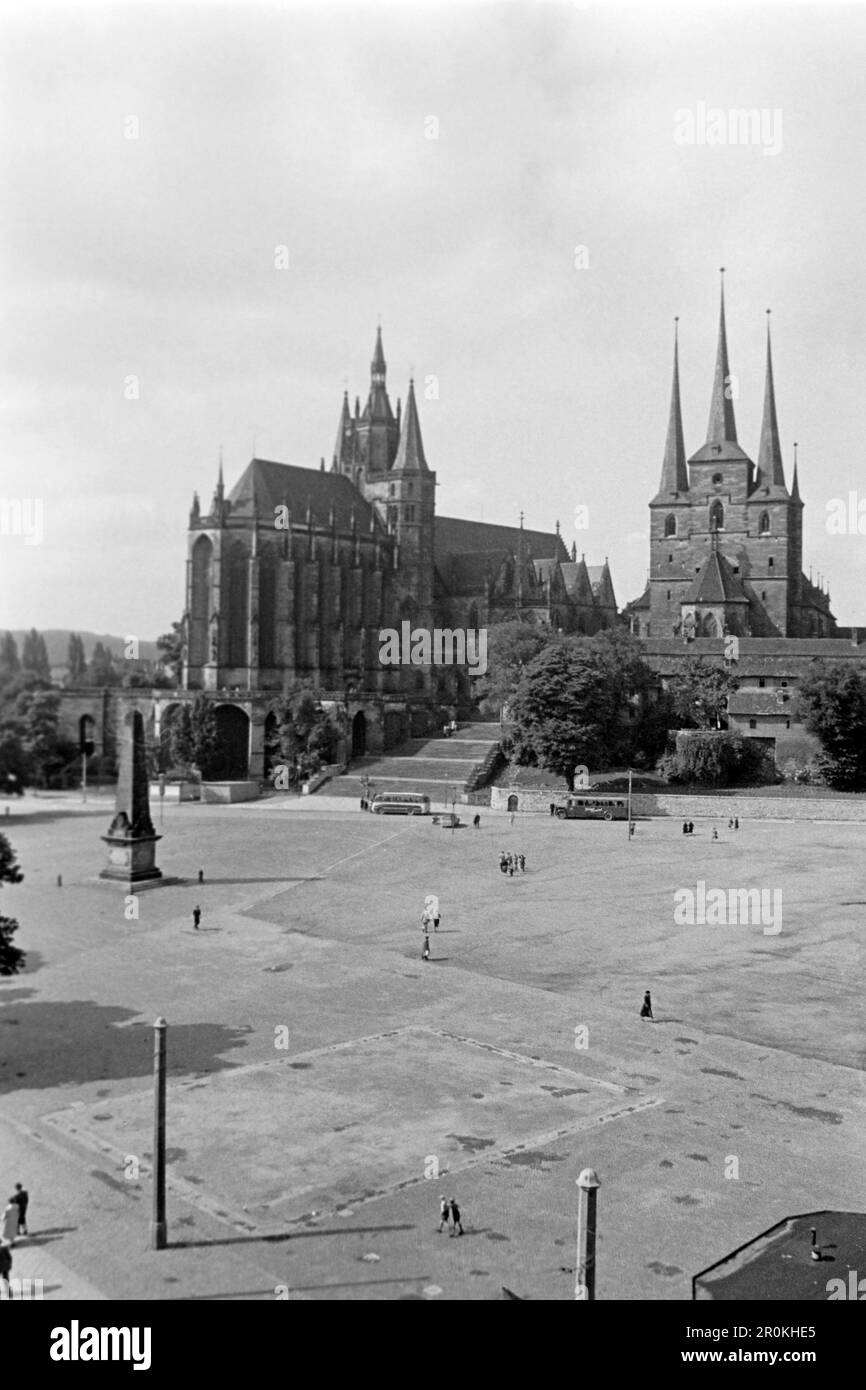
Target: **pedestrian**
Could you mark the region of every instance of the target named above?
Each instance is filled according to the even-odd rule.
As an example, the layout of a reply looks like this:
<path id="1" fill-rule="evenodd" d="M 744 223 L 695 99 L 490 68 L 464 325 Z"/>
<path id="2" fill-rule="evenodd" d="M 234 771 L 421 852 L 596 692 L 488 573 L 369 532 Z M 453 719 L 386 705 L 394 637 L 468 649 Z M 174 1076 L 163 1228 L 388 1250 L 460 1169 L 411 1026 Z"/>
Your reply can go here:
<path id="1" fill-rule="evenodd" d="M 363 812 L 366 808 L 366 802 L 364 797 L 360 797 L 360 810 Z"/>
<path id="2" fill-rule="evenodd" d="M 19 1229 L 20 1213 L 18 1205 L 14 1198 L 10 1198 L 2 1214 L 2 1229 L 0 1229 L 0 1238 L 11 1246 L 17 1238 Z"/>
<path id="3" fill-rule="evenodd" d="M 719 837 L 717 828 L 714 827 L 712 831 L 712 838 L 714 841 L 718 841 Z"/>
<path id="4" fill-rule="evenodd" d="M 194 929 L 198 931 L 201 918 L 201 909 L 197 904 L 193 910 L 193 915 Z"/>
<path id="5" fill-rule="evenodd" d="M 733 818 L 729 818 L 728 827 L 729 830 L 732 830 L 734 825 Z"/>
<path id="6" fill-rule="evenodd" d="M 641 1019 L 648 1019 L 654 1021 L 654 1017 L 652 1007 L 650 991 L 646 989 L 642 1006 L 640 1012 Z"/>
<path id="7" fill-rule="evenodd" d="M 521 853 L 519 856 L 519 860 L 520 868 L 521 873 L 525 873 L 525 855 Z"/>
<path id="8" fill-rule="evenodd" d="M 549 813 L 551 817 L 554 817 L 556 808 L 555 803 L 549 803 Z"/>
<path id="9" fill-rule="evenodd" d="M 507 857 L 503 849 L 500 853 L 500 857 L 499 861 L 500 869 L 503 874 L 507 873 Z"/>
<path id="10" fill-rule="evenodd" d="M 684 821 L 682 828 L 682 833 L 687 836 L 688 832 L 688 822 Z"/>
<path id="11" fill-rule="evenodd" d="M 204 880 L 203 869 L 201 867 L 198 871 L 198 883 L 202 885 Z"/>
<path id="12" fill-rule="evenodd" d="M 27 1222 L 27 1210 L 29 1202 L 29 1194 L 23 1187 L 21 1183 L 15 1183 L 15 1192 L 10 1200 L 17 1203 L 19 1211 L 18 1233 L 22 1235 L 28 1235 Z"/>
<path id="13" fill-rule="evenodd" d="M 739 822 L 738 817 L 734 817 L 734 828 L 737 832 L 739 829 Z"/>
<path id="14" fill-rule="evenodd" d="M 8 1297 L 10 1292 L 9 1281 L 11 1276 L 12 1266 L 12 1255 L 11 1246 L 5 1242 L 0 1242 L 0 1290 L 3 1290 L 3 1296 Z"/>
<path id="15" fill-rule="evenodd" d="M 480 828 L 481 819 L 480 814 L 476 814 L 473 819 L 473 827 L 477 829 Z"/>
<path id="16" fill-rule="evenodd" d="M 694 829 L 694 823 L 689 820 L 688 827 L 688 833 L 692 836 Z"/>
<path id="17" fill-rule="evenodd" d="M 440 1221 L 437 1229 L 437 1233 L 441 1233 L 443 1229 L 448 1227 L 450 1215 L 450 1210 L 448 1201 L 442 1196 L 440 1196 Z"/>
<path id="18" fill-rule="evenodd" d="M 508 875 L 513 878 L 515 865 L 514 862 L 514 858 L 512 854 L 508 854 Z"/>
<path id="19" fill-rule="evenodd" d="M 451 1198 L 449 1201 L 449 1205 L 452 1223 L 452 1227 L 449 1235 L 459 1234 L 461 1237 L 464 1233 L 461 1218 L 460 1210 L 455 1199 Z"/>
<path id="20" fill-rule="evenodd" d="M 422 924 L 426 924 L 427 928 L 432 924 L 434 931 L 438 931 L 440 920 L 440 913 L 439 900 L 437 896 L 430 894 L 425 899 L 425 907 L 422 916 Z"/>

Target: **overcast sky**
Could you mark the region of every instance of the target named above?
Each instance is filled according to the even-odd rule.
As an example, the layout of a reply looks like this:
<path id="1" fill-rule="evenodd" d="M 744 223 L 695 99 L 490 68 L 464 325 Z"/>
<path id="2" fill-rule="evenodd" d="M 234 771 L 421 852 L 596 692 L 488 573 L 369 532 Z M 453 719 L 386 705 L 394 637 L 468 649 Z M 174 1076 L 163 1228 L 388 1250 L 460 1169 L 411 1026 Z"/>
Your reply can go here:
<path id="1" fill-rule="evenodd" d="M 779 422 L 788 477 L 796 438 L 805 511 L 804 562 L 827 576 L 839 621 L 866 623 L 866 535 L 828 535 L 827 501 L 866 493 L 862 423 L 866 381 L 866 178 L 866 9 L 825 6 L 618 7 L 577 4 L 39 6 L 5 6 L 0 21 L 2 388 L 0 499 L 42 499 L 44 543 L 0 534 L 0 627 L 69 627 L 154 637 L 183 611 L 186 524 L 194 488 L 209 503 L 222 446 L 229 488 L 253 454 L 313 468 L 332 455 L 343 386 L 365 398 L 377 319 L 381 316 L 392 402 L 414 372 L 427 459 L 438 475 L 437 508 L 445 514 L 549 528 L 556 522 L 593 564 L 609 556 L 619 605 L 641 592 L 648 567 L 647 504 L 658 485 L 669 403 L 673 316 L 679 315 L 686 452 L 704 443 L 715 354 L 719 265 L 724 265 L 739 441 L 756 458 L 763 390 L 765 309 L 771 306 Z M 676 143 L 676 111 L 778 110 L 782 148 Z M 574 531 L 575 508 L 588 507 L 589 528 Z"/>

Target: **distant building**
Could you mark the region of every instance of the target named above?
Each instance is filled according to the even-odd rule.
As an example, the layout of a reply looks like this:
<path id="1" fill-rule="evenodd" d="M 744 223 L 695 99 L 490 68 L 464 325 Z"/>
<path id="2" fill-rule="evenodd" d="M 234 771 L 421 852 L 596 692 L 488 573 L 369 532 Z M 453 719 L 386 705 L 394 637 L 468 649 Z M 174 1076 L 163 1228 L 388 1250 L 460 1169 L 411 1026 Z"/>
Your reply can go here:
<path id="1" fill-rule="evenodd" d="M 741 685 L 729 702 L 728 727 L 762 740 L 776 757 L 807 755 L 818 747 L 794 718 L 792 697 L 798 683 L 816 660 L 865 662 L 866 648 L 858 631 L 839 628 L 831 610 L 829 594 L 802 573 L 802 507 L 795 456 L 790 490 L 786 481 L 778 428 L 768 319 L 763 417 L 756 465 L 738 443 L 722 289 L 716 362 L 706 442 L 687 461 L 683 435 L 676 333 L 669 421 L 658 490 L 650 503 L 650 567 L 646 590 L 623 610 L 626 623 L 644 644 L 646 659 L 664 683 L 673 678 L 687 658 L 700 656 L 739 675 Z"/>
<path id="2" fill-rule="evenodd" d="M 436 515 L 436 475 L 426 459 L 413 383 L 409 384 L 405 410 L 392 408 L 386 385 L 386 364 L 379 330 L 372 359 L 369 391 L 364 409 L 344 395 L 330 468 L 307 468 L 254 458 L 227 494 L 221 465 L 212 503 L 205 513 L 196 494 L 190 513 L 182 690 L 224 693 L 216 714 L 237 775 L 262 776 L 266 725 L 282 693 L 299 680 L 309 682 L 346 706 L 354 754 L 378 750 L 431 727 L 441 706 L 469 708 L 473 699 L 467 671 L 451 666 L 386 666 L 380 661 L 380 632 L 408 621 L 413 628 L 480 629 L 518 618 L 569 632 L 594 633 L 617 622 L 616 601 L 608 563 L 592 568 L 565 547 L 558 525 L 549 533 L 507 526 Z"/>

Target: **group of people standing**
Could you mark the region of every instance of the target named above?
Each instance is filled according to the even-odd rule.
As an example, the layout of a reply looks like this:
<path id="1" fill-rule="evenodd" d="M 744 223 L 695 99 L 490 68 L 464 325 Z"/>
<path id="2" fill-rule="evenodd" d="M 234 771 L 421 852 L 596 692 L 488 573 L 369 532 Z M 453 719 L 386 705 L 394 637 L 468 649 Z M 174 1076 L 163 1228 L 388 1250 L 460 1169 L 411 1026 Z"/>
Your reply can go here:
<path id="1" fill-rule="evenodd" d="M 526 869 L 526 861 L 524 853 L 518 854 L 501 850 L 499 860 L 499 866 L 502 873 L 513 877 L 516 872 L 525 873 Z"/>

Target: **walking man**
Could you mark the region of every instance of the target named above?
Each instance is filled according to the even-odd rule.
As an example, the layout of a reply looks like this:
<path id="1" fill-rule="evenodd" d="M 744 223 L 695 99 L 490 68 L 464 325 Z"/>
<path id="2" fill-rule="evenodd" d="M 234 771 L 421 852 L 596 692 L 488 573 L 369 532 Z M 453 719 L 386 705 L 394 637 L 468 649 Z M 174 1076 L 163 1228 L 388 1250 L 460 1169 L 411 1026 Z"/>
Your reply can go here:
<path id="1" fill-rule="evenodd" d="M 549 812 L 551 817 L 555 817 L 555 809 L 556 811 L 555 803 L 549 803 Z"/>
<path id="2" fill-rule="evenodd" d="M 520 868 L 521 873 L 525 873 L 525 856 L 522 852 L 519 856 L 519 860 Z"/>
<path id="3" fill-rule="evenodd" d="M 193 914 L 194 929 L 198 931 L 201 918 L 201 909 L 197 904 L 193 910 Z"/>
<path id="4" fill-rule="evenodd" d="M 428 929 L 431 924 L 435 932 L 439 930 L 440 915 L 439 900 L 437 896 L 430 894 L 425 899 L 424 911 L 421 919 L 423 924 Z"/>
<path id="5" fill-rule="evenodd" d="M 642 1006 L 640 1012 L 641 1019 L 648 1019 L 654 1022 L 654 1017 L 652 1007 L 650 991 L 646 989 Z"/>
<path id="6" fill-rule="evenodd" d="M 27 1211 L 29 1200 L 29 1194 L 23 1187 L 21 1183 L 15 1183 L 15 1191 L 11 1200 L 17 1204 L 19 1212 L 18 1227 L 18 1234 L 27 1236 L 29 1234 L 27 1228 Z"/>
<path id="7" fill-rule="evenodd" d="M 500 859 L 499 861 L 500 869 L 503 874 L 507 873 L 507 857 L 503 849 L 500 853 Z"/>
<path id="8" fill-rule="evenodd" d="M 476 814 L 473 819 L 473 827 L 477 829 L 480 828 L 480 823 L 481 821 L 480 814 Z"/>
<path id="9" fill-rule="evenodd" d="M 198 883 L 202 885 L 204 880 L 203 869 L 201 867 L 198 871 Z"/>
<path id="10" fill-rule="evenodd" d="M 448 1201 L 442 1195 L 440 1198 L 440 1221 L 437 1229 L 437 1233 L 441 1233 L 444 1229 L 448 1227 L 450 1215 L 450 1211 Z"/>
<path id="11" fill-rule="evenodd" d="M 452 1223 L 452 1227 L 449 1233 L 452 1237 L 455 1233 L 461 1236 L 464 1234 L 461 1218 L 460 1210 L 455 1199 L 449 1199 L 449 1205 Z"/>

